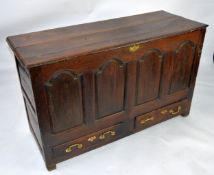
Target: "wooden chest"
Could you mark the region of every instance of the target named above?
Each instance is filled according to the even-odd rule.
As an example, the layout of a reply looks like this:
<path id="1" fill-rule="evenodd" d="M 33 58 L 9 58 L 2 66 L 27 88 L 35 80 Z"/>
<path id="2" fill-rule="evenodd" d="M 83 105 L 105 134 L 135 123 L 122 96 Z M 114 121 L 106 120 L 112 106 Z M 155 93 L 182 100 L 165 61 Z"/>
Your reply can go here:
<path id="1" fill-rule="evenodd" d="M 8 37 L 7 40 L 15 55 L 18 71 L 29 123 L 32 132 L 44 158 L 46 165 L 49 170 L 55 169 L 57 163 L 90 150 L 101 146 L 176 116 L 187 116 L 189 112 L 205 33 L 207 25 L 193 21 L 162 11 L 92 23 L 54 29 Z"/>

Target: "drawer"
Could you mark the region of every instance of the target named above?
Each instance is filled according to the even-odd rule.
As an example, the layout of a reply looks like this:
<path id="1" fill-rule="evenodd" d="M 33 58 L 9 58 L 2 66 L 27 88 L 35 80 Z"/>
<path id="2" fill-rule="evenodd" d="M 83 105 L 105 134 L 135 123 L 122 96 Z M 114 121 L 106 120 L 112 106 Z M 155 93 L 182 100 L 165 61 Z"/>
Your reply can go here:
<path id="1" fill-rule="evenodd" d="M 161 118 L 165 119 L 170 118 L 175 116 L 180 115 L 186 112 L 187 109 L 189 104 L 188 105 L 188 100 L 183 100 L 183 101 L 172 104 L 159 109 L 158 111 L 158 115 L 159 114 Z"/>
<path id="2" fill-rule="evenodd" d="M 161 108 L 145 114 L 140 116 L 137 116 L 135 120 L 135 129 L 138 130 L 144 129 L 148 127 L 156 124 L 171 118 L 177 116 L 177 115 L 181 115 L 186 112 L 187 109 L 188 111 L 188 100 L 185 100 L 178 102 Z"/>
<path id="3" fill-rule="evenodd" d="M 86 136 L 84 136 L 72 141 L 64 143 L 64 144 L 53 147 L 53 150 L 54 158 L 60 158 L 64 159 L 75 156 L 87 151 L 96 147 L 101 146 L 105 144 L 113 141 L 122 137 L 126 135 L 128 131 L 128 128 L 126 123 L 120 123 L 118 124 L 104 129 L 88 135 Z"/>
<path id="4" fill-rule="evenodd" d="M 135 122 L 135 128 L 138 129 L 144 129 L 155 124 L 160 122 L 161 120 L 161 119 L 158 115 L 156 110 L 151 112 L 150 112 L 140 116 L 137 116 Z"/>

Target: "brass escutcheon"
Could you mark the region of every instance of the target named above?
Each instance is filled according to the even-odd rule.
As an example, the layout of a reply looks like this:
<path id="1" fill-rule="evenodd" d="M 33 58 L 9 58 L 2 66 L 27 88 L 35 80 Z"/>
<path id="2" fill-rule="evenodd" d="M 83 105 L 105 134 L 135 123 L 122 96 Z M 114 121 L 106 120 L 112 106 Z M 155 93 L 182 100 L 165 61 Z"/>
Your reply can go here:
<path id="1" fill-rule="evenodd" d="M 134 45 L 129 47 L 129 52 L 131 52 L 132 53 L 137 51 L 140 47 L 140 45 Z"/>
<path id="2" fill-rule="evenodd" d="M 167 114 L 168 112 L 168 110 L 164 109 L 166 110 L 162 110 L 161 113 L 163 115 Z"/>
<path id="3" fill-rule="evenodd" d="M 89 138 L 88 139 L 89 142 L 93 142 L 96 138 L 96 136 L 93 136 Z"/>

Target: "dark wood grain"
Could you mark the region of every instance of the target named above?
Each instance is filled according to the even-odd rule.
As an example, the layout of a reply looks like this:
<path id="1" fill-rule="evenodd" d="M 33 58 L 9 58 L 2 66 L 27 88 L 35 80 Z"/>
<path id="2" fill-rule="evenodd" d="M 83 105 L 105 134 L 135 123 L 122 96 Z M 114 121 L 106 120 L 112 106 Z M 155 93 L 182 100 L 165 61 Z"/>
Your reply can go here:
<path id="1" fill-rule="evenodd" d="M 154 110 L 143 115 L 137 116 L 135 119 L 135 130 L 138 131 L 149 127 L 159 123 L 161 122 L 182 114 L 186 112 L 187 111 L 188 101 L 189 100 L 184 100 L 180 101 L 158 109 L 159 110 Z"/>
<path id="2" fill-rule="evenodd" d="M 37 65 L 50 63 L 65 59 L 69 56 L 76 56 L 110 48 L 112 48 L 133 42 L 145 41 L 153 39 L 182 33 L 187 31 L 191 31 L 201 27 L 205 27 L 206 25 L 196 22 L 162 11 L 140 15 L 122 18 L 89 24 L 80 25 L 40 32 L 8 37 L 8 42 L 11 46 L 18 57 L 18 59 L 29 67 Z"/>
<path id="3" fill-rule="evenodd" d="M 125 70 L 125 64 L 119 60 L 117 59 L 113 59 L 109 61 L 106 64 L 102 65 L 96 73 L 96 79 L 95 83 L 96 85 L 95 89 L 96 99 L 96 107 L 97 111 L 96 118 L 101 118 L 106 116 L 112 114 L 119 112 L 123 110 L 124 102 L 125 82 L 126 71 Z"/>
<path id="4" fill-rule="evenodd" d="M 203 43 L 207 25 L 193 21 L 162 11 L 104 21 L 61 28 L 8 37 L 7 40 L 14 52 L 22 91 L 25 103 L 29 125 L 44 158 L 48 170 L 56 169 L 56 164 L 62 161 L 111 142 L 179 115 L 185 116 L 189 114 Z"/>
<path id="5" fill-rule="evenodd" d="M 171 91 L 168 93 L 173 93 L 189 87 L 190 75 L 191 75 L 193 59 L 194 59 L 195 49 L 195 45 L 193 42 L 189 41 L 185 41 L 183 44 L 182 42 L 174 52 L 175 55 L 171 58 L 173 59 L 172 64 L 172 74 L 170 87 L 169 91 Z M 180 66 L 177 66 L 178 65 Z"/>
<path id="6" fill-rule="evenodd" d="M 83 124 L 83 108 L 82 87 L 82 83 L 81 76 L 76 75 L 76 74 L 69 70 L 65 70 L 60 72 L 56 72 L 45 84 L 48 96 L 48 104 L 51 115 L 52 121 L 53 132 L 58 132 Z M 76 100 L 71 100 L 74 99 Z"/>
<path id="7" fill-rule="evenodd" d="M 139 59 L 137 67 L 137 73 L 136 78 L 137 76 L 136 84 L 137 82 L 136 88 L 137 86 L 136 93 L 136 105 L 141 104 L 155 99 L 158 98 L 159 94 L 162 68 L 163 53 L 160 53 L 162 52 L 156 49 L 152 49 L 147 51 L 142 58 Z"/>
<path id="8" fill-rule="evenodd" d="M 94 133 L 81 137 L 70 142 L 67 142 L 61 145 L 59 145 L 53 148 L 54 156 L 54 158 L 56 162 L 61 162 L 59 161 L 64 160 L 78 155 L 85 152 L 90 149 L 95 148 L 104 144 L 106 144 L 118 139 L 119 138 L 123 137 L 128 134 L 127 129 L 127 123 L 121 123 L 104 129 Z M 76 147 L 78 146 L 73 147 L 72 151 L 68 153 L 65 152 L 66 148 L 67 148 L 72 145 L 76 145 L 74 144 L 82 144 L 82 147 L 80 148 Z"/>

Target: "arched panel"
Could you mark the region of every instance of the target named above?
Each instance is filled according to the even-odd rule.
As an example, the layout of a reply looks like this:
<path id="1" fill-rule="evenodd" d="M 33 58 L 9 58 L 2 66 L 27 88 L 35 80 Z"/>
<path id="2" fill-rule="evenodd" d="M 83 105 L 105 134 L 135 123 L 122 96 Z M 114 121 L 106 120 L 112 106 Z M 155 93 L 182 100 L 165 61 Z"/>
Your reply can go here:
<path id="1" fill-rule="evenodd" d="M 143 57 L 139 59 L 137 65 L 136 84 L 136 103 L 137 105 L 150 101 L 157 99 L 159 95 L 160 84 L 161 78 L 162 62 L 163 54 L 157 49 L 151 49 L 146 52 Z"/>
<path id="2" fill-rule="evenodd" d="M 195 44 L 191 41 L 186 41 L 182 43 L 181 43 L 175 51 L 172 63 L 172 74 L 171 78 L 170 89 L 169 94 L 174 93 L 185 89 L 189 87 L 190 77 L 193 63 L 195 51 Z"/>
<path id="3" fill-rule="evenodd" d="M 83 123 L 83 113 L 82 96 L 81 77 L 75 74 L 69 70 L 66 70 L 55 73 L 45 84 L 48 97 L 49 109 L 52 122 L 52 128 L 53 132 L 58 132 L 74 127 Z"/>
<path id="4" fill-rule="evenodd" d="M 103 65 L 96 73 L 96 86 L 95 84 L 96 92 L 95 91 L 96 99 L 96 118 L 98 119 L 115 113 L 123 110 L 124 102 L 125 82 L 125 73 L 126 75 L 125 69 L 125 65 L 124 63 L 117 59 L 112 59 Z"/>

